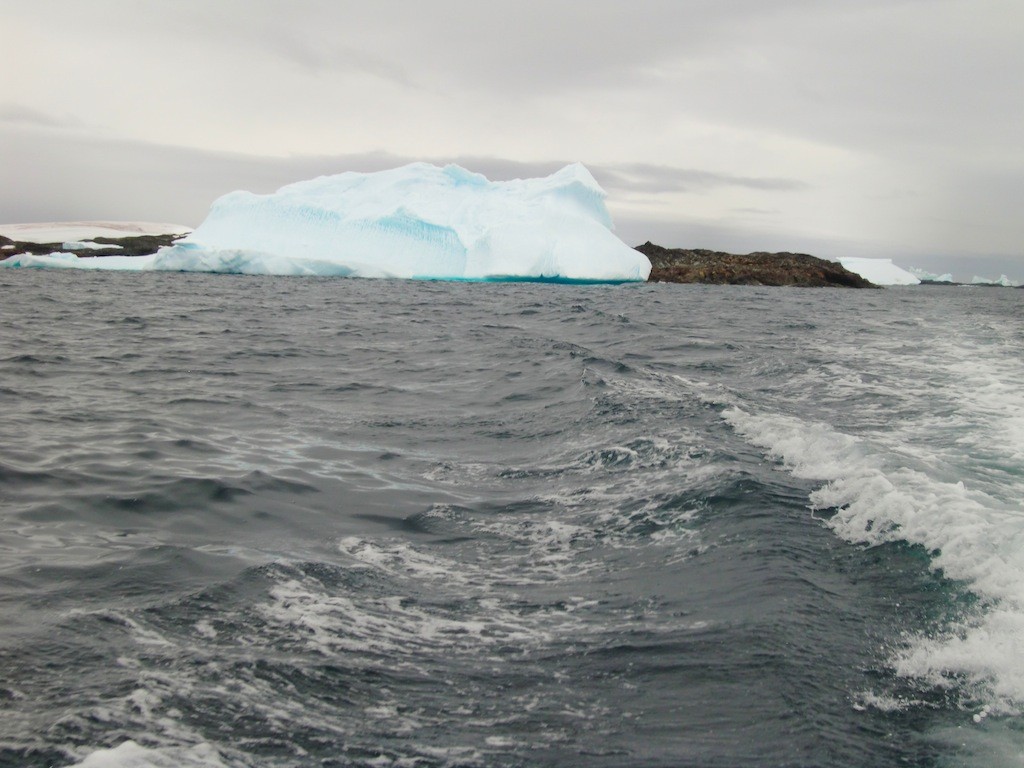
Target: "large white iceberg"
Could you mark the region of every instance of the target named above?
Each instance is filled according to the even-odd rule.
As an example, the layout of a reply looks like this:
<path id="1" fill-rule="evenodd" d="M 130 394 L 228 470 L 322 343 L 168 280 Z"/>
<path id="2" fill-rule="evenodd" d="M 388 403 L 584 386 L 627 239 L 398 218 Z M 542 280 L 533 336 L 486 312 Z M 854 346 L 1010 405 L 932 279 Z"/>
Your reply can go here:
<path id="1" fill-rule="evenodd" d="M 896 285 L 918 285 L 921 281 L 912 273 L 893 264 L 892 259 L 853 257 L 842 257 L 838 259 L 844 268 L 859 275 L 877 285 L 885 286 Z"/>
<path id="2" fill-rule="evenodd" d="M 287 275 L 324 275 L 471 280 L 536 279 L 595 281 L 644 281 L 651 271 L 650 261 L 612 234 L 612 223 L 604 203 L 605 193 L 582 164 L 570 165 L 546 178 L 494 182 L 454 165 L 442 167 L 417 162 L 397 169 L 369 174 L 351 172 L 290 184 L 267 196 L 235 191 L 216 200 L 204 222 L 187 237 L 149 257 L 78 259 L 66 256 L 12 258 L 10 266 L 35 266 L 218 272 Z"/>

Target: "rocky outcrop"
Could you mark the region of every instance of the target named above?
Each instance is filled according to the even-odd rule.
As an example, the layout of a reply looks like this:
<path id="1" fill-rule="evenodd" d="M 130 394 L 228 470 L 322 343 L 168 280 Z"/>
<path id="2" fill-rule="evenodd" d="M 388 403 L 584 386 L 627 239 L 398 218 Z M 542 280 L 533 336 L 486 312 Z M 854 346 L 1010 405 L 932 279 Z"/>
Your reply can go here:
<path id="1" fill-rule="evenodd" d="M 111 248 L 99 248 L 74 251 L 81 257 L 124 256 L 141 256 L 155 253 L 159 248 L 171 245 L 184 235 L 178 234 L 164 234 L 160 235 L 140 235 L 121 237 L 95 237 L 87 241 L 102 245 L 109 245 Z M 0 236 L 0 259 L 24 253 L 42 255 L 66 250 L 61 242 L 49 243 L 38 243 L 12 240 L 4 236 Z"/>
<path id="2" fill-rule="evenodd" d="M 669 249 L 648 242 L 635 248 L 648 257 L 652 264 L 649 282 L 697 283 L 776 286 L 875 288 L 874 284 L 836 263 L 805 254 L 756 252 L 744 255 L 739 255 L 702 249 Z"/>

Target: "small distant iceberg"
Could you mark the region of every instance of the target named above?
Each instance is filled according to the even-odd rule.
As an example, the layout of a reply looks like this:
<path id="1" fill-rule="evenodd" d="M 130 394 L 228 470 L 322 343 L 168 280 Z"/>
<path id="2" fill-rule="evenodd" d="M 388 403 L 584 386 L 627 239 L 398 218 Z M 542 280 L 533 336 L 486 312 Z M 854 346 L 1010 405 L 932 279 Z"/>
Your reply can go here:
<path id="1" fill-rule="evenodd" d="M 868 258 L 858 257 L 842 257 L 838 259 L 844 268 L 868 280 L 876 285 L 885 286 L 908 285 L 917 285 L 922 281 L 912 273 L 893 264 L 891 259 Z"/>
<path id="2" fill-rule="evenodd" d="M 10 258 L 5 265 L 64 268 L 152 270 L 284 275 L 319 275 L 456 280 L 536 280 L 602 282 L 646 281 L 652 266 L 646 257 L 616 238 L 604 201 L 606 194 L 582 164 L 572 164 L 545 178 L 495 182 L 455 165 L 439 167 L 425 163 L 417 163 L 378 173 L 344 173 L 290 184 L 267 196 L 235 191 L 215 201 L 206 219 L 190 235 L 148 257 L 79 258 L 65 253 Z"/>
<path id="3" fill-rule="evenodd" d="M 954 282 L 952 273 L 936 274 L 923 269 L 911 267 L 909 271 L 922 282 L 937 283 L 948 283 L 952 284 Z"/>
<path id="4" fill-rule="evenodd" d="M 977 276 L 972 277 L 971 285 L 1013 287 L 1017 287 L 1021 284 L 1010 279 L 1004 274 L 998 279 L 994 280 Z"/>

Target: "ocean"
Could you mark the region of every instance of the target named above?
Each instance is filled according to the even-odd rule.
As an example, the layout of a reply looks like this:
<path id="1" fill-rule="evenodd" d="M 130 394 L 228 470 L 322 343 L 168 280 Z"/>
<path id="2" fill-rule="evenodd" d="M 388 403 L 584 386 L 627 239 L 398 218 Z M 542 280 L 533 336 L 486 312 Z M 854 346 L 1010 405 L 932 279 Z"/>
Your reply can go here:
<path id="1" fill-rule="evenodd" d="M 182 274 L 0 270 L 0 766 L 708 766 L 1020 766 L 1024 755 L 1024 292 L 1005 289 L 914 287 L 870 291 L 647 284 L 626 285 L 496 284 Z"/>

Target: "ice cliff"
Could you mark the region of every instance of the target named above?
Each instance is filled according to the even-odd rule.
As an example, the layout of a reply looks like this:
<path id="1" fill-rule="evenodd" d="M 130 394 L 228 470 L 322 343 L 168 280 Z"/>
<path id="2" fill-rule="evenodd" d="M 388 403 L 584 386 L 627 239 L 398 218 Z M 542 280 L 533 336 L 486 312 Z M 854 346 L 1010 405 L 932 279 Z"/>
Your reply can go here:
<path id="1" fill-rule="evenodd" d="M 918 285 L 921 281 L 915 275 L 893 264 L 892 259 L 882 258 L 842 257 L 838 259 L 844 268 L 867 279 L 876 285 L 884 286 L 905 285 Z"/>
<path id="2" fill-rule="evenodd" d="M 417 163 L 379 173 L 342 173 L 287 185 L 269 196 L 235 191 L 216 200 L 204 222 L 186 238 L 152 256 L 149 269 L 294 275 L 303 274 L 445 279 L 554 279 L 608 281 L 645 281 L 651 268 L 646 257 L 624 244 L 611 232 L 612 223 L 604 203 L 605 193 L 582 164 L 570 165 L 546 178 L 494 182 L 453 164 L 443 167 Z"/>

